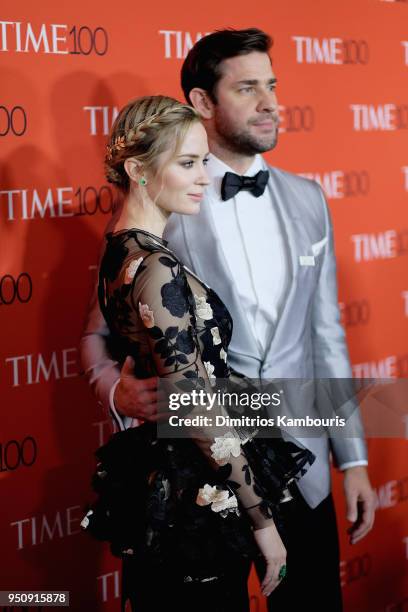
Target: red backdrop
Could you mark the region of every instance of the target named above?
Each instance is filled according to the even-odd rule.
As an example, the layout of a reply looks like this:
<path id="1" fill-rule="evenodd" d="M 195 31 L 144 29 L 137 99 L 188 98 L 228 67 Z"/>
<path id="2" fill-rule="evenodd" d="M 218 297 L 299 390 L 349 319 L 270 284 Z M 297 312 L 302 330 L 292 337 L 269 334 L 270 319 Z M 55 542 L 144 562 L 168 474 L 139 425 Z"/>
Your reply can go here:
<path id="1" fill-rule="evenodd" d="M 0 437 L 0 479 L 3 503 L 0 518 L 2 549 L 0 589 L 61 589 L 71 591 L 71 610 L 115 611 L 119 609 L 119 562 L 110 555 L 107 547 L 93 542 L 79 528 L 83 505 L 89 497 L 89 481 L 93 466 L 93 450 L 109 436 L 109 420 L 99 410 L 79 370 L 77 347 L 92 286 L 101 236 L 115 196 L 104 180 L 102 166 L 105 138 L 117 110 L 132 97 L 163 92 L 180 98 L 179 73 L 184 56 L 196 39 L 218 28 L 259 26 L 274 35 L 273 62 L 279 81 L 281 132 L 278 149 L 266 156 L 271 164 L 320 180 L 326 192 L 334 221 L 341 305 L 354 371 L 357 376 L 407 377 L 408 280 L 407 276 L 408 128 L 408 8 L 407 3 L 382 0 L 345 0 L 341 2 L 259 1 L 255 8 L 242 2 L 208 0 L 203 7 L 184 0 L 137 5 L 129 0 L 114 4 L 91 1 L 66 3 L 15 1 L 2 8 L 0 24 L 0 129 L 1 143 L 0 222 L 1 230 L 0 311 L 2 318 L 2 340 L 0 352 L 3 416 Z M 341 478 L 333 474 L 341 538 L 341 573 L 347 610 L 395 612 L 406 608 L 408 593 L 405 580 L 408 552 L 406 441 L 369 439 L 370 475 L 379 498 L 375 530 L 353 548 L 348 544 Z M 252 610 L 265 610 L 255 577 L 251 576 Z"/>

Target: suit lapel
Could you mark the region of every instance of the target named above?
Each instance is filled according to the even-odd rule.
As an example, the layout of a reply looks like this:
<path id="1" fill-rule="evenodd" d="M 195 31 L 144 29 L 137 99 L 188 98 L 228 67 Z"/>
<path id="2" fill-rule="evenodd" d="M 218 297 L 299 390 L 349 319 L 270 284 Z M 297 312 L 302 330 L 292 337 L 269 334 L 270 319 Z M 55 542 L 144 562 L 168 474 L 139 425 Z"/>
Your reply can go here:
<path id="1" fill-rule="evenodd" d="M 286 289 L 286 293 L 280 313 L 272 336 L 269 345 L 266 350 L 263 361 L 267 362 L 270 354 L 275 352 L 278 348 L 285 345 L 285 338 L 282 336 L 285 322 L 292 306 L 296 291 L 297 283 L 297 278 L 299 271 L 299 250 L 304 242 L 303 232 L 300 220 L 293 208 L 290 196 L 290 190 L 282 178 L 273 167 L 269 167 L 270 175 L 270 179 L 268 183 L 268 188 L 271 194 L 271 198 L 277 212 L 286 248 L 286 252 L 290 276 Z"/>
<path id="2" fill-rule="evenodd" d="M 181 220 L 184 227 L 184 236 L 194 269 L 199 277 L 207 283 L 219 296 L 226 304 L 233 320 L 234 338 L 234 348 L 236 352 L 252 357 L 261 361 L 262 357 L 259 350 L 258 344 L 253 334 L 235 287 L 229 267 L 224 255 L 221 242 L 218 238 L 218 234 L 212 216 L 208 200 L 204 199 L 197 217 L 182 215 Z"/>
<path id="3" fill-rule="evenodd" d="M 232 275 L 225 257 L 211 213 L 209 201 L 204 199 L 198 216 L 181 215 L 181 220 L 186 245 L 194 269 L 198 276 L 210 286 L 226 304 L 233 319 L 234 333 L 234 347 L 235 351 L 267 363 L 270 355 L 276 355 L 281 348 L 285 346 L 285 324 L 292 310 L 297 288 L 297 279 L 299 272 L 299 254 L 306 253 L 310 240 L 294 205 L 298 196 L 292 191 L 284 176 L 273 168 L 269 166 L 270 176 L 268 187 L 277 213 L 286 247 L 287 258 L 290 276 L 286 289 L 286 293 L 279 317 L 263 355 L 250 326 L 232 279 Z"/>

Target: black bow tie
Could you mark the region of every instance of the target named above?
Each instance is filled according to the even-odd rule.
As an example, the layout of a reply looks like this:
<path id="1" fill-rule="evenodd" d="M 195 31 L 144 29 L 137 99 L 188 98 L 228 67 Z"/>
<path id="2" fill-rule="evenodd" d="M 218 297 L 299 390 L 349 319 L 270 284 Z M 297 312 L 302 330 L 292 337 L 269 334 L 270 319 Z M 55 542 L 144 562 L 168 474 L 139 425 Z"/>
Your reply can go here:
<path id="1" fill-rule="evenodd" d="M 261 170 L 254 177 L 240 176 L 231 172 L 226 172 L 223 178 L 221 186 L 221 195 L 223 202 L 235 196 L 239 191 L 244 190 L 250 191 L 256 198 L 263 194 L 269 178 L 269 172 Z"/>

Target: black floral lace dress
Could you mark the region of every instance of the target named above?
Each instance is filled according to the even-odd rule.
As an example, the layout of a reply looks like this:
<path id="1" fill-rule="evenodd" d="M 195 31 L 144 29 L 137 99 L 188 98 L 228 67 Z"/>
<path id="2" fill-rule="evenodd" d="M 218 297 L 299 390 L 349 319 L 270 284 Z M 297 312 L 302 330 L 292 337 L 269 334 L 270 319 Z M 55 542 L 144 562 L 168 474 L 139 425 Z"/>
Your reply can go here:
<path id="1" fill-rule="evenodd" d="M 99 494 L 98 501 L 88 513 L 84 524 L 97 538 L 110 540 L 112 552 L 119 557 L 138 556 L 151 565 L 176 568 L 181 580 L 204 581 L 221 574 L 226 563 L 241 557 L 250 558 L 257 554 L 252 530 L 265 527 L 273 520 L 279 522 L 279 506 L 288 483 L 303 474 L 315 458 L 310 452 L 282 439 L 259 439 L 253 431 L 214 430 L 210 427 L 191 427 L 187 439 L 166 439 L 158 437 L 156 424 L 147 423 L 113 435 L 110 441 L 97 452 L 99 463 L 94 479 L 94 488 Z M 129 354 L 135 360 L 135 374 L 139 379 L 155 375 L 168 382 L 181 392 L 194 389 L 212 390 L 217 380 L 228 380 L 232 377 L 227 362 L 227 353 L 232 331 L 232 321 L 227 309 L 215 293 L 186 268 L 168 248 L 165 241 L 145 231 L 133 229 L 107 234 L 107 244 L 100 270 L 99 300 L 112 337 L 111 353 L 121 364 Z M 196 417 L 204 408 L 194 408 L 193 413 Z M 234 373 L 242 386 L 243 377 Z"/>

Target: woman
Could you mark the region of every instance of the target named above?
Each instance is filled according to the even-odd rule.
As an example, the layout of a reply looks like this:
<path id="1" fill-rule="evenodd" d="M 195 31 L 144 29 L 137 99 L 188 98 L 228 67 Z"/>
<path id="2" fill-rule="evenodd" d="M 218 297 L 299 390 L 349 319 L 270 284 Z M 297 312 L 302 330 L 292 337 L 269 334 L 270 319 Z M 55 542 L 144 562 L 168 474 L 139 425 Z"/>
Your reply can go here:
<path id="1" fill-rule="evenodd" d="M 128 598 L 135 610 L 155 609 L 191 606 L 198 610 L 248 610 L 247 577 L 252 558 L 259 553 L 266 559 L 266 571 L 260 588 L 268 596 L 284 576 L 286 552 L 275 523 L 287 484 L 305 471 L 303 466 L 314 459 L 307 451 L 278 439 L 266 443 L 254 437 L 255 432 L 237 432 L 229 428 L 189 426 L 187 439 L 158 438 L 156 427 L 146 422 L 138 428 L 119 433 L 97 453 L 100 460 L 94 486 L 101 493 L 99 503 L 87 516 L 86 524 L 97 536 L 111 541 L 113 552 L 123 557 L 124 604 Z M 208 179 L 205 168 L 209 152 L 206 133 L 195 110 L 168 97 L 152 96 L 135 100 L 121 110 L 112 128 L 106 159 L 106 176 L 124 195 L 122 211 L 113 233 L 109 233 L 100 269 L 99 301 L 114 340 L 112 351 L 120 363 L 130 354 L 135 361 L 135 374 L 139 379 L 158 375 L 173 391 L 210 390 L 218 380 L 228 381 L 231 374 L 227 364 L 227 352 L 233 323 L 226 308 L 214 292 L 183 266 L 161 236 L 170 213 L 197 214 Z M 206 406 L 185 409 L 189 417 L 207 415 Z M 214 406 L 211 416 L 225 414 L 220 406 Z"/>

